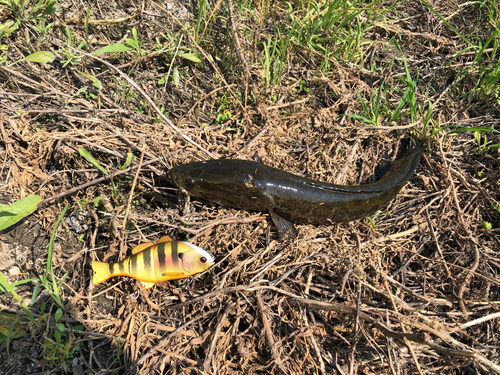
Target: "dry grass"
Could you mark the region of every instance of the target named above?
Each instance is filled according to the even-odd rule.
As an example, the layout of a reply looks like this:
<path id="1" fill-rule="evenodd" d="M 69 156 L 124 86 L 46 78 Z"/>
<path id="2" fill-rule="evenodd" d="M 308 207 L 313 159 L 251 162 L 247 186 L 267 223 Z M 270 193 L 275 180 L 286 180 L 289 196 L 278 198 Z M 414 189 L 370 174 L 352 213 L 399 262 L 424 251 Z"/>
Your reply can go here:
<path id="1" fill-rule="evenodd" d="M 278 373 L 285 374 L 355 374 L 500 373 L 499 338 L 500 278 L 500 213 L 492 207 L 500 201 L 499 152 L 480 153 L 472 131 L 443 136 L 458 126 L 498 126 L 499 110 L 494 98 L 479 90 L 479 70 L 470 69 L 461 81 L 453 81 L 475 58 L 464 51 L 464 41 L 423 4 L 404 1 L 364 31 L 356 66 L 339 51 L 338 59 L 328 57 L 330 69 L 317 71 L 326 59 L 307 46 L 290 47 L 280 85 L 267 86 L 260 61 L 262 45 L 275 30 L 273 22 L 288 22 L 284 5 L 257 0 L 252 7 L 235 6 L 230 15 L 226 2 L 208 2 L 214 11 L 203 38 L 194 41 L 199 6 L 134 2 L 123 3 L 88 2 L 92 14 L 86 30 L 84 10 L 65 2 L 65 19 L 57 12 L 53 29 L 42 38 L 26 25 L 29 43 L 21 30 L 1 40 L 8 48 L 7 65 L 0 66 L 1 196 L 4 204 L 37 193 L 45 199 L 35 218 L 0 236 L 4 253 L 12 255 L 0 269 L 5 273 L 17 262 L 29 275 L 38 273 L 46 256 L 46 249 L 35 242 L 38 236 L 48 237 L 65 201 L 71 205 L 57 239 L 53 264 L 58 278 L 69 272 L 61 294 L 65 301 L 64 325 L 84 324 L 85 333 L 68 332 L 67 338 L 80 348 L 63 360 L 69 371 L 80 374 Z M 322 227 L 298 226 L 299 236 L 292 241 L 279 242 L 266 213 L 239 211 L 192 198 L 182 200 L 163 175 L 171 166 L 210 157 L 251 159 L 256 153 L 268 165 L 331 183 L 354 184 L 371 180 L 381 159 L 395 159 L 403 133 L 412 131 L 424 139 L 427 149 L 414 178 L 381 213 L 368 220 Z M 91 259 L 114 261 L 128 253 L 135 244 L 156 239 L 164 234 L 192 242 L 216 255 L 216 265 L 209 273 L 183 281 L 162 283 L 132 299 L 139 286 L 129 280 L 113 279 L 94 288 L 90 283 Z M 374 127 L 340 114 L 363 112 L 356 90 L 368 101 L 385 79 L 390 99 L 394 109 L 407 86 L 397 77 L 405 77 L 401 53 L 388 42 L 397 35 L 413 78 L 420 71 L 416 99 L 421 109 L 415 121 L 406 116 L 396 123 Z M 42 332 L 35 330 L 10 344 L 13 352 L 26 351 L 11 362 L 1 353 L 0 369 L 4 374 L 64 371 L 64 365 L 43 359 L 53 327 Z M 480 16 L 479 9 L 444 1 L 435 9 L 462 34 L 485 38 L 487 25 L 472 30 Z M 88 38 L 88 52 L 131 37 L 131 27 L 137 28 L 143 51 L 91 56 L 73 48 Z M 9 65 L 35 50 L 52 51 L 58 58 L 45 66 L 27 61 Z M 106 177 L 78 154 L 78 147 L 88 149 L 113 178 Z M 1 298 L 4 310 L 23 313 L 4 293 Z M 129 151 L 137 156 L 129 171 L 119 172 Z M 433 121 L 424 125 L 427 97 L 433 105 Z M 37 318 L 41 303 L 54 304 L 44 295 L 31 307 Z M 498 133 L 488 133 L 488 146 L 500 143 Z M 30 299 L 32 288 L 27 283 L 18 293 Z M 179 54 L 196 53 L 202 63 L 197 63 Z M 104 87 L 97 89 L 87 75 L 97 77 Z M 72 34 L 73 46 L 68 47 L 66 25 Z M 352 22 L 368 23 L 365 12 Z M 61 66 L 70 54 L 76 63 Z M 164 120 L 148 100 L 162 108 Z M 481 228 L 483 222 L 493 223 L 490 231 Z M 5 11 L 0 23 L 14 16 Z M 169 71 L 167 83 L 156 84 Z M 74 214 L 79 227 L 66 218 Z M 179 74 L 179 84 L 172 82 L 173 74 Z"/>

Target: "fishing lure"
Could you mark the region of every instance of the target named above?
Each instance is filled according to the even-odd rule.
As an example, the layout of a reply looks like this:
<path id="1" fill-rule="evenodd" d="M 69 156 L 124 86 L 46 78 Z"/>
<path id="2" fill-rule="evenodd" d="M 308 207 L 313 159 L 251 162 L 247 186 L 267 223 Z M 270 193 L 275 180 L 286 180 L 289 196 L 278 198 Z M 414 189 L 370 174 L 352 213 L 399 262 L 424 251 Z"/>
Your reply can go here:
<path id="1" fill-rule="evenodd" d="M 132 251 L 133 255 L 119 262 L 113 263 L 108 263 L 96 261 L 92 261 L 92 268 L 94 272 L 93 279 L 93 284 L 96 285 L 112 277 L 121 276 L 128 276 L 140 281 L 145 289 L 149 289 L 157 283 L 165 281 L 189 277 L 206 270 L 214 264 L 214 258 L 206 251 L 190 243 L 178 241 L 174 241 L 168 236 L 164 236 L 158 240 L 156 244 L 152 243 L 145 243 L 137 245 Z"/>

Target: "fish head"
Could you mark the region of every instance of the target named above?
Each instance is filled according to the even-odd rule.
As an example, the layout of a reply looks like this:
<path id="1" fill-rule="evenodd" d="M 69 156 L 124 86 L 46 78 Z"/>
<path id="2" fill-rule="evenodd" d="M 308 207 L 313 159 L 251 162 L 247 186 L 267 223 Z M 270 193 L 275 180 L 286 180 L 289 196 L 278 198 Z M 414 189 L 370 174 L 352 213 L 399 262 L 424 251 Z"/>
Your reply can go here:
<path id="1" fill-rule="evenodd" d="M 188 274 L 192 275 L 203 272 L 209 268 L 214 264 L 214 259 L 212 255 L 206 251 L 192 244 L 185 242 L 179 242 L 178 256 L 181 261 L 183 270 Z"/>

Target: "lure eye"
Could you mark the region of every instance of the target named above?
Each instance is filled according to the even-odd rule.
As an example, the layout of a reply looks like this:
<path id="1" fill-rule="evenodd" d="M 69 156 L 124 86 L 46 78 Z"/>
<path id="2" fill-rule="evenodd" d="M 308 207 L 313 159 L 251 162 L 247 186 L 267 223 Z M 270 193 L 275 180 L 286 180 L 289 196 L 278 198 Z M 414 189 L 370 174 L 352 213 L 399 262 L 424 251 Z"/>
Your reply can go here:
<path id="1" fill-rule="evenodd" d="M 205 257 L 201 257 L 200 260 L 201 263 L 206 263 L 207 262 L 207 258 Z"/>
<path id="2" fill-rule="evenodd" d="M 186 186 L 189 187 L 193 187 L 195 183 L 195 181 L 193 179 L 189 178 L 188 178 L 184 181 Z"/>

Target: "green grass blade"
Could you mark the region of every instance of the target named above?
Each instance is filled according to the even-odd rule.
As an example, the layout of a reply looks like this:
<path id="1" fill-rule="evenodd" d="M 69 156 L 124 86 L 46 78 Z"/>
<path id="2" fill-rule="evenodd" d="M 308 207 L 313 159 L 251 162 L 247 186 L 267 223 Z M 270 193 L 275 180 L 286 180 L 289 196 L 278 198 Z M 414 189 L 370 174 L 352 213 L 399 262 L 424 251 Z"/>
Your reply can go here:
<path id="1" fill-rule="evenodd" d="M 470 46 L 473 46 L 473 44 L 456 29 L 444 18 L 429 4 L 424 0 L 421 0 L 422 3 L 428 8 L 437 16 L 451 29 L 465 42 Z"/>
<path id="2" fill-rule="evenodd" d="M 66 204 L 61 214 L 55 224 L 49 244 L 48 250 L 47 265 L 46 272 L 42 279 L 42 284 L 46 287 L 49 274 L 52 280 L 53 285 L 57 288 L 57 283 L 56 285 L 55 279 L 52 272 L 52 258 L 54 245 L 54 241 L 58 227 L 68 208 L 68 204 Z"/>
<path id="3" fill-rule="evenodd" d="M 118 168 L 119 170 L 123 170 L 129 167 L 131 164 L 135 159 L 135 155 L 132 153 L 128 152 L 127 154 L 127 158 L 125 163 L 121 167 L 119 164 Z"/>
<path id="4" fill-rule="evenodd" d="M 10 346 L 10 342 L 16 325 L 20 319 L 22 317 L 18 316 L 14 319 L 14 320 L 12 324 L 9 329 L 6 339 L 6 347 L 7 355 L 10 361 L 10 350 L 9 352 Z"/>
<path id="5" fill-rule="evenodd" d="M 39 325 L 36 321 L 28 308 L 21 297 L 18 295 L 12 286 L 7 280 L 5 276 L 0 271 L 0 285 L 5 289 L 9 291 L 12 295 L 18 302 L 26 313 L 29 319 L 38 327 Z"/>
<path id="6" fill-rule="evenodd" d="M 99 163 L 92 155 L 89 151 L 80 146 L 78 149 L 80 155 L 93 165 L 103 173 L 106 175 L 109 175 L 108 171 L 103 167 L 99 164 Z"/>

